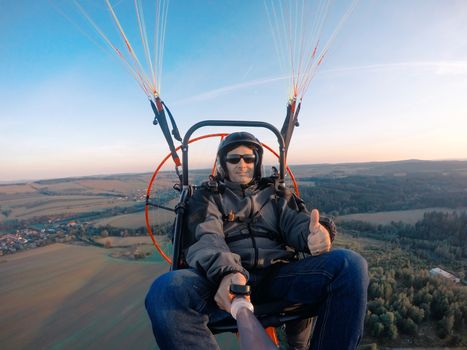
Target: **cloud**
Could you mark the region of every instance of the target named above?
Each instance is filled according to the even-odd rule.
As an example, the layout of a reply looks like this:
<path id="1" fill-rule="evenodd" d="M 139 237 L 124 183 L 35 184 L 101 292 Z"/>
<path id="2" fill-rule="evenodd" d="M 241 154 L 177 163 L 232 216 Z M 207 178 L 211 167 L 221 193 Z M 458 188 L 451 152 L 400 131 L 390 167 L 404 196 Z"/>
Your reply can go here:
<path id="1" fill-rule="evenodd" d="M 181 100 L 176 103 L 177 105 L 184 104 L 190 102 L 198 102 L 203 101 L 210 100 L 229 93 L 235 91 L 250 87 L 262 85 L 282 80 L 288 79 L 288 76 L 281 76 L 279 77 L 273 77 L 261 79 L 254 80 L 242 83 L 235 84 L 226 86 L 212 90 Z"/>
<path id="2" fill-rule="evenodd" d="M 455 61 L 451 62 L 442 62 L 437 66 L 438 70 L 436 73 L 442 75 L 467 75 L 467 61 Z"/>
<path id="3" fill-rule="evenodd" d="M 341 73 L 350 72 L 373 71 L 415 70 L 419 70 L 430 71 L 434 74 L 439 75 L 467 75 L 467 61 L 417 61 L 413 62 L 406 62 L 384 63 L 358 66 L 348 67 L 340 67 L 322 70 L 317 74 Z M 211 100 L 230 93 L 247 88 L 255 86 L 265 85 L 270 83 L 289 79 L 289 76 L 277 76 L 253 80 L 241 83 L 229 85 L 219 88 L 207 91 L 178 101 L 176 104 L 181 105 L 192 102 L 198 102 Z"/>
<path id="4" fill-rule="evenodd" d="M 347 67 L 341 67 L 324 70 L 321 71 L 322 74 L 329 73 L 364 71 L 389 71 L 406 69 L 417 70 L 431 70 L 434 74 L 445 75 L 467 75 L 467 61 L 418 61 L 414 62 L 404 62 L 386 63 Z"/>

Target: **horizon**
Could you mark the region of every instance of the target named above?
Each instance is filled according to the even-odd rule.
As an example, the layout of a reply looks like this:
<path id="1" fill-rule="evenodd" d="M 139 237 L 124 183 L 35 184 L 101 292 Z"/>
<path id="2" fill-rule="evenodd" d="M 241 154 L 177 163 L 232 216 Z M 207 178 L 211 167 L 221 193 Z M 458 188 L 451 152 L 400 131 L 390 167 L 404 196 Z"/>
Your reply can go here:
<path id="1" fill-rule="evenodd" d="M 16 185 L 42 181 L 55 180 L 65 180 L 87 178 L 112 177 L 115 176 L 135 176 L 139 175 L 152 174 L 154 169 L 150 170 L 152 171 L 140 172 L 106 173 L 83 175 L 79 175 L 63 177 L 39 178 L 8 180 L 0 180 L 0 186 L 5 185 Z M 351 165 L 364 164 L 387 163 L 396 163 L 419 162 L 467 162 L 467 158 L 463 159 L 406 159 L 387 161 L 373 161 L 351 162 L 325 163 L 311 163 L 289 164 L 293 172 L 293 167 L 308 166 L 328 166 Z M 190 170 L 210 170 L 212 167 L 194 167 Z M 161 170 L 160 173 L 164 173 L 173 172 L 173 170 Z M 272 164 L 263 164 L 264 167 L 272 166 Z"/>
<path id="2" fill-rule="evenodd" d="M 467 89 L 467 4 L 463 1 L 416 0 L 409 3 L 401 0 L 385 3 L 361 0 L 337 36 L 304 97 L 299 119 L 300 127 L 295 130 L 288 156 L 289 164 L 330 164 L 399 161 L 405 159 L 450 160 L 467 158 L 467 101 L 464 96 Z M 0 183 L 89 176 L 100 174 L 147 173 L 169 152 L 160 128 L 152 126 L 153 115 L 145 96 L 111 50 L 103 51 L 93 40 L 102 45 L 102 40 L 69 2 L 63 0 L 0 2 L 0 27 L 3 37 L 0 90 L 0 126 L 2 133 L 0 140 Z M 262 120 L 280 127 L 285 116 L 285 107 L 288 99 L 287 72 L 282 70 L 262 1 L 243 2 L 227 1 L 202 5 L 197 1 L 169 2 L 161 95 L 173 113 L 182 134 L 195 122 L 206 119 Z M 103 4 L 89 1 L 85 6 L 112 41 L 118 43 Z M 124 26 L 135 20 L 132 11 L 125 11 L 132 1 L 112 1 Z M 191 157 L 192 168 L 210 167 L 205 154 Z M 275 142 L 271 135 L 254 131 L 266 143 Z M 336 3 L 336 14 L 343 10 L 352 0 Z M 212 152 L 214 145 L 212 141 L 204 148 Z M 130 33 L 137 30 L 137 25 L 129 24 Z M 138 36 L 128 38 L 134 43 Z"/>

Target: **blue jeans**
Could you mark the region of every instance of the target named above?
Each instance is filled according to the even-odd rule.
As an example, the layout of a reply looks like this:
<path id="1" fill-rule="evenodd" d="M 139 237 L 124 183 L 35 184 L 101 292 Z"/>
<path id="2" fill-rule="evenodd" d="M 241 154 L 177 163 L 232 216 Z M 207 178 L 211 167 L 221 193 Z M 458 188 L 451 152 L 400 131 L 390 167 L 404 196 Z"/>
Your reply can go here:
<path id="1" fill-rule="evenodd" d="M 356 349 L 362 335 L 367 299 L 368 276 L 366 260 L 352 250 L 336 249 L 328 253 L 285 264 L 274 265 L 264 273 L 253 272 L 251 278 L 253 286 L 253 300 L 285 300 L 290 302 L 316 305 L 318 310 L 317 321 L 311 341 L 310 349 L 333 349 L 337 350 Z M 217 287 L 195 270 L 187 269 L 165 273 L 155 280 L 146 297 L 145 305 L 151 321 L 154 334 L 160 349 L 191 349 L 220 349 L 215 339 L 207 326 L 209 319 L 220 312 L 213 299 Z"/>

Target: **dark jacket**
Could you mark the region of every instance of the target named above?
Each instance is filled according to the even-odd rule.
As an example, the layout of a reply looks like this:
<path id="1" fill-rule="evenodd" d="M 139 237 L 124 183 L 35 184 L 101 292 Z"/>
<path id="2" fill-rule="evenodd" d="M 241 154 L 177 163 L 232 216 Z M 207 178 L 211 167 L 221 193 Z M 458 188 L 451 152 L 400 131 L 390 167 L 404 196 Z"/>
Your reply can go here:
<path id="1" fill-rule="evenodd" d="M 307 239 L 309 232 L 310 215 L 298 198 L 291 194 L 282 194 L 276 190 L 273 182 L 260 185 L 256 184 L 246 186 L 226 181 L 220 185 L 219 194 L 205 187 L 195 191 L 189 203 L 189 216 L 187 227 L 195 238 L 195 243 L 189 247 L 186 258 L 188 265 L 206 273 L 207 278 L 217 284 L 224 275 L 234 272 L 240 272 L 249 277 L 248 270 L 265 268 L 275 263 L 292 259 L 298 251 L 303 252 L 308 252 Z"/>

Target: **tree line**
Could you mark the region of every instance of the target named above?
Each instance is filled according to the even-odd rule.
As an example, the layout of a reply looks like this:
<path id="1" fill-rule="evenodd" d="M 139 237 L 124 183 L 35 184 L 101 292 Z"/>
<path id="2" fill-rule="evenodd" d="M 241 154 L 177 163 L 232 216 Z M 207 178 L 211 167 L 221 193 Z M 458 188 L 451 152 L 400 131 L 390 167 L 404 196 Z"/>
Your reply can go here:
<path id="1" fill-rule="evenodd" d="M 326 177 L 306 177 L 298 179 L 298 183 L 302 181 L 314 184 L 311 186 L 300 186 L 300 194 L 303 200 L 311 206 L 334 216 L 354 213 L 412 209 L 434 207 L 443 207 L 452 208 L 467 207 L 467 192 L 458 189 L 467 189 L 467 177 L 458 175 L 424 174 L 411 174 L 403 177 L 389 176 L 369 176 L 357 175 L 340 178 Z"/>
<path id="2" fill-rule="evenodd" d="M 438 212 L 434 211 L 425 213 L 422 220 L 413 225 L 400 222 L 393 222 L 387 225 L 378 225 L 361 221 L 344 221 L 339 224 L 340 228 L 352 233 L 355 237 L 360 236 L 364 236 L 389 241 L 396 243 L 402 247 L 411 251 L 420 257 L 434 261 L 456 264 L 459 259 L 467 258 L 467 212 Z"/>

